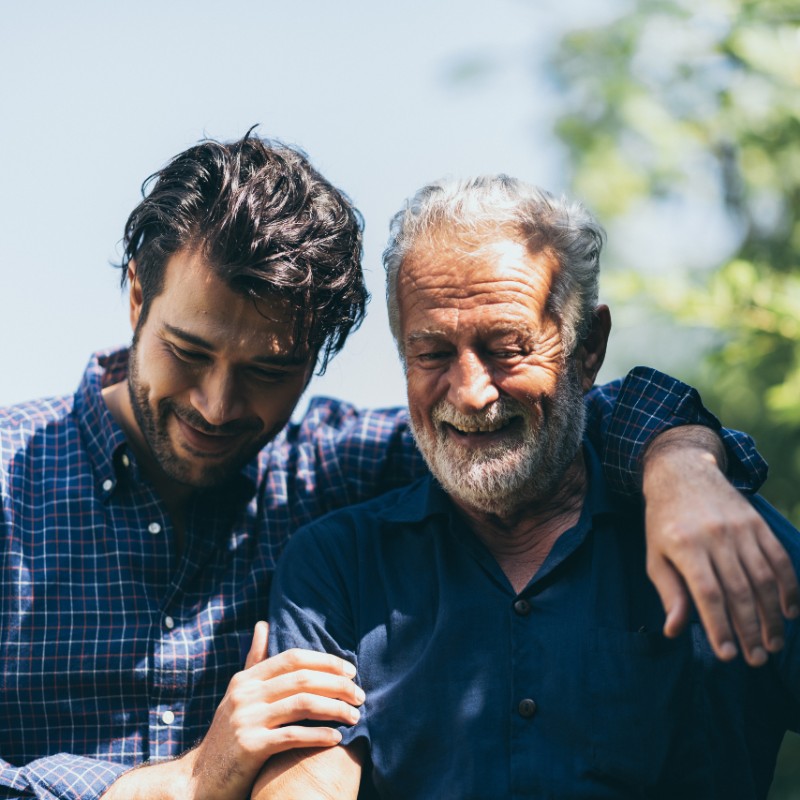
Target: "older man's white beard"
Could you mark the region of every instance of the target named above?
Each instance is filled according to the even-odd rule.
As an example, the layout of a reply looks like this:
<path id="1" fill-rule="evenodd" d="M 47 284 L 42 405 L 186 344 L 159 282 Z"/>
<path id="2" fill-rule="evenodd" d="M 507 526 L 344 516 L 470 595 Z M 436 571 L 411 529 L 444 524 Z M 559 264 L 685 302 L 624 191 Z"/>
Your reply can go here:
<path id="1" fill-rule="evenodd" d="M 418 446 L 430 470 L 448 494 L 475 510 L 500 515 L 511 513 L 532 502 L 543 500 L 553 493 L 580 449 L 585 423 L 585 411 L 581 387 L 574 370 L 567 366 L 561 374 L 552 403 L 541 409 L 541 420 L 537 426 L 530 410 L 516 400 L 502 397 L 488 408 L 474 415 L 463 415 L 444 399 L 431 412 L 436 432 L 432 435 L 412 422 L 412 431 Z M 447 435 L 445 423 L 467 431 L 496 430 L 518 417 L 523 425 L 509 431 L 502 442 L 478 448 L 464 448 Z"/>

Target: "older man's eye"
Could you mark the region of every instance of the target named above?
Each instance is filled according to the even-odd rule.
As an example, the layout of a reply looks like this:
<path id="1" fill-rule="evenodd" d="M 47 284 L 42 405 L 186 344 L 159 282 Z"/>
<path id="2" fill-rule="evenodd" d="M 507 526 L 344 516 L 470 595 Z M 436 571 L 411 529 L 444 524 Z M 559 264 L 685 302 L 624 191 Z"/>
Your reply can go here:
<path id="1" fill-rule="evenodd" d="M 427 363 L 435 363 L 444 360 L 448 354 L 446 351 L 431 351 L 433 352 L 422 353 L 417 355 L 416 358 L 420 361 Z"/>

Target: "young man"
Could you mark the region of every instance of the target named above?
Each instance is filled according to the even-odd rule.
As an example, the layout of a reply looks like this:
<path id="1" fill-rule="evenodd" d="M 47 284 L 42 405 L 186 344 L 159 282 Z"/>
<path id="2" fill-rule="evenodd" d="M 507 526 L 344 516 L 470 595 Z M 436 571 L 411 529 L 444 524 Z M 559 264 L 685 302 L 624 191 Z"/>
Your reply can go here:
<path id="1" fill-rule="evenodd" d="M 335 400 L 315 400 L 299 425 L 287 422 L 314 370 L 340 349 L 363 315 L 367 297 L 360 266 L 360 219 L 346 198 L 292 149 L 249 136 L 230 145 L 206 141 L 178 156 L 154 177 L 150 191 L 128 219 L 122 268 L 130 285 L 131 349 L 95 355 L 74 397 L 36 401 L 4 410 L 0 419 L 0 468 L 2 580 L 0 659 L 0 783 L 7 795 L 70 798 L 247 798 L 259 769 L 270 756 L 289 747 L 333 745 L 341 736 L 333 727 L 306 728 L 292 723 L 309 718 L 349 722 L 363 697 L 345 661 L 314 653 L 293 652 L 265 661 L 266 630 L 253 627 L 266 613 L 271 572 L 291 532 L 320 515 L 404 484 L 425 471 L 408 430 L 407 412 L 363 413 Z M 665 436 L 704 436 L 705 429 L 681 428 L 663 434 L 646 467 L 652 557 L 667 569 L 660 584 L 677 629 L 687 606 L 668 564 L 675 563 L 691 587 L 699 563 L 721 577 L 701 606 L 716 633 L 721 654 L 733 646 L 723 598 L 726 559 L 744 563 L 733 577 L 755 573 L 758 579 L 730 609 L 747 656 L 757 664 L 782 626 L 778 597 L 767 588 L 775 571 L 781 576 L 785 606 L 794 601 L 795 581 L 780 548 L 729 505 L 744 502 L 700 455 L 706 445 L 724 460 L 713 435 L 705 446 L 664 446 Z M 617 481 L 637 485 L 640 457 L 649 439 L 669 425 L 713 421 L 687 386 L 649 372 L 594 395 L 589 408 Z M 704 521 L 717 503 L 734 543 L 719 542 Z M 725 433 L 733 458 L 758 460 L 747 437 Z M 689 533 L 675 539 L 670 524 L 682 513 Z M 752 488 L 759 480 L 758 468 L 749 472 Z M 757 608 L 768 622 L 759 631 Z"/>

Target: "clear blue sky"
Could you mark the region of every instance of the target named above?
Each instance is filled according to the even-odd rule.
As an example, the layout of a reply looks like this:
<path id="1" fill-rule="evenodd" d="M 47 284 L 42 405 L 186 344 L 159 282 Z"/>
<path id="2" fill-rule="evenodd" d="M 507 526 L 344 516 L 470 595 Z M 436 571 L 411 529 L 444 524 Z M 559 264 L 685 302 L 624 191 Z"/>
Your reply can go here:
<path id="1" fill-rule="evenodd" d="M 91 351 L 130 340 L 126 303 L 109 262 L 117 258 L 123 223 L 138 200 L 141 181 L 172 156 L 206 135 L 224 139 L 239 137 L 255 122 L 263 133 L 304 147 L 322 172 L 349 193 L 366 217 L 366 269 L 373 300 L 366 323 L 310 391 L 344 397 L 364 406 L 404 403 L 402 376 L 386 326 L 380 258 L 389 219 L 405 197 L 426 182 L 441 175 L 505 171 L 558 190 L 562 187 L 560 161 L 548 135 L 554 100 L 532 66 L 542 46 L 584 2 L 514 2 L 510 0 L 407 0 L 402 3 L 308 0 L 292 3 L 248 0 L 109 3 L 98 0 L 69 3 L 49 1 L 5 7 L 0 28 L 3 177 L 0 198 L 0 335 L 3 363 L 0 372 L 0 405 L 36 396 L 72 392 Z M 498 66 L 488 77 L 463 85 L 451 79 L 454 68 L 465 56 L 485 58 Z"/>

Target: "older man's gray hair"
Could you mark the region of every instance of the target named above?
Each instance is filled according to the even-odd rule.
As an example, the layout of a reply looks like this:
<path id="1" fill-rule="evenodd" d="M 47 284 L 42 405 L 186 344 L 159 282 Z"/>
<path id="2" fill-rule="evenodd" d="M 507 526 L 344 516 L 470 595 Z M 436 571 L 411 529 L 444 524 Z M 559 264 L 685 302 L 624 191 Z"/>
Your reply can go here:
<path id="1" fill-rule="evenodd" d="M 546 308 L 559 320 L 565 351 L 570 354 L 588 332 L 590 319 L 598 297 L 599 258 L 605 237 L 603 229 L 582 205 L 506 175 L 500 174 L 464 179 L 444 179 L 425 186 L 409 199 L 391 221 L 389 242 L 382 256 L 387 280 L 387 299 L 390 327 L 401 355 L 404 356 L 401 338 L 397 289 L 398 276 L 404 260 L 416 247 L 436 247 L 436 241 L 451 234 L 473 238 L 509 236 L 525 243 L 532 254 L 547 252 L 556 258 L 559 266 Z"/>

